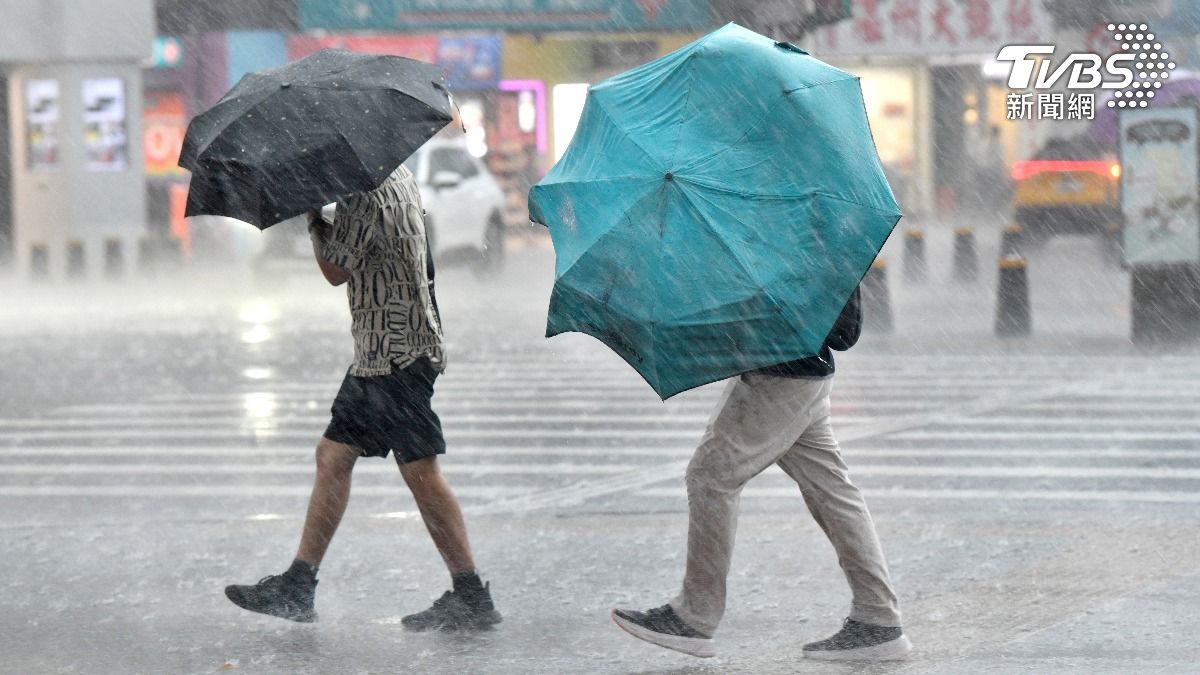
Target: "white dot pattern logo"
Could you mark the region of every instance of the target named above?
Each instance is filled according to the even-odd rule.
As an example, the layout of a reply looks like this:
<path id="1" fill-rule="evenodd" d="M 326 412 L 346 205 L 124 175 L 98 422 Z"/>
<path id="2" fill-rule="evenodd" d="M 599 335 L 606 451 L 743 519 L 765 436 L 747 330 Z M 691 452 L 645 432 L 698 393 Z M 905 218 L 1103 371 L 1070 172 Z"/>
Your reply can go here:
<path id="1" fill-rule="evenodd" d="M 1135 58 L 1131 64 L 1137 74 L 1129 88 L 1114 92 L 1113 97 L 1106 103 L 1109 108 L 1122 108 L 1147 107 L 1151 98 L 1155 96 L 1153 89 L 1161 88 L 1162 82 L 1170 77 L 1170 71 L 1176 69 L 1176 64 L 1170 60 L 1170 54 L 1164 50 L 1161 42 L 1154 42 L 1155 34 L 1151 32 L 1148 24 L 1110 24 L 1106 27 L 1120 45 L 1121 51 L 1133 54 Z"/>

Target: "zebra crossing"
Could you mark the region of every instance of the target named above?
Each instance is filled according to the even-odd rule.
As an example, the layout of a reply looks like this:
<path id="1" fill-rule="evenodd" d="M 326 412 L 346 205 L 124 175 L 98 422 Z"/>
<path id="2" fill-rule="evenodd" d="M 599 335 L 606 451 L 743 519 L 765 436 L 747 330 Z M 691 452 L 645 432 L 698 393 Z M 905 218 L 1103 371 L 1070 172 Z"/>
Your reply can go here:
<path id="1" fill-rule="evenodd" d="M 834 391 L 834 423 L 853 477 L 871 499 L 1157 503 L 1195 504 L 1200 497 L 1200 359 L 1186 356 L 1010 356 L 994 357 L 895 355 L 852 352 L 841 360 Z M 598 508 L 617 500 L 623 510 L 686 508 L 682 473 L 722 387 L 714 384 L 661 403 L 629 368 L 601 349 L 573 350 L 548 364 L 544 352 L 514 350 L 499 357 L 460 362 L 438 381 L 435 407 L 444 422 L 449 451 L 442 464 L 461 500 L 472 511 Z M 313 444 L 324 428 L 338 379 L 247 379 L 239 389 L 222 392 L 170 392 L 130 401 L 103 401 L 59 407 L 38 418 L 0 419 L 0 498 L 115 500 L 209 500 L 262 516 L 263 509 L 292 510 L 311 488 Z M 379 515 L 404 512 L 407 495 L 391 462 L 362 461 L 355 475 L 354 495 L 367 498 Z M 797 489 L 781 471 L 772 468 L 747 486 L 743 503 L 766 505 L 797 497 Z"/>

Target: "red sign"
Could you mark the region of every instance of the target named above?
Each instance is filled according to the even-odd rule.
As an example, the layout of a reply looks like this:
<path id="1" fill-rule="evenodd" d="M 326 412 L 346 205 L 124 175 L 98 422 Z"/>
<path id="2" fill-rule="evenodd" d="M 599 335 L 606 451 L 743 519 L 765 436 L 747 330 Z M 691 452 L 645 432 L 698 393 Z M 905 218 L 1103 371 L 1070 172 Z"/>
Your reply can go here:
<path id="1" fill-rule="evenodd" d="M 146 92 L 143 113 L 143 143 L 145 171 L 148 176 L 165 177 L 174 177 L 186 175 L 186 171 L 177 165 L 187 125 L 187 118 L 182 94 L 176 93 Z"/>
<path id="2" fill-rule="evenodd" d="M 362 53 L 394 55 L 406 57 L 431 63 L 437 63 L 438 38 L 433 36 L 350 35 L 311 36 L 301 35 L 288 38 L 288 51 L 289 61 L 301 58 L 326 48 L 339 48 Z"/>
<path id="3" fill-rule="evenodd" d="M 861 55 L 888 55 L 917 56 L 961 54 L 993 55 L 1003 46 L 1009 44 L 1042 44 L 1049 38 L 1053 23 L 1041 0 L 852 0 L 850 19 L 813 32 L 802 45 L 816 56 Z"/>

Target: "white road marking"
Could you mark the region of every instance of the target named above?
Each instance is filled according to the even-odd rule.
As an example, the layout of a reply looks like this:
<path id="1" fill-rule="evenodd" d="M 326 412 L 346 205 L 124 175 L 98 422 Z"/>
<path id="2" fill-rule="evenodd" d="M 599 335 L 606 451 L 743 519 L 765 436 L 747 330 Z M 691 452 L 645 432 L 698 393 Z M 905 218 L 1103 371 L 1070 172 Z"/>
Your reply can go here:
<path id="1" fill-rule="evenodd" d="M 862 490 L 868 500 L 883 498 L 989 500 L 1014 502 L 1028 500 L 1071 501 L 1186 503 L 1200 503 L 1200 492 L 1166 491 L 1096 490 L 1025 490 L 951 489 L 896 489 Z M 794 488 L 758 488 L 748 487 L 743 492 L 743 497 L 771 499 L 800 499 L 800 492 Z M 633 493 L 638 496 L 686 500 L 685 488 L 664 487 L 639 490 Z"/>

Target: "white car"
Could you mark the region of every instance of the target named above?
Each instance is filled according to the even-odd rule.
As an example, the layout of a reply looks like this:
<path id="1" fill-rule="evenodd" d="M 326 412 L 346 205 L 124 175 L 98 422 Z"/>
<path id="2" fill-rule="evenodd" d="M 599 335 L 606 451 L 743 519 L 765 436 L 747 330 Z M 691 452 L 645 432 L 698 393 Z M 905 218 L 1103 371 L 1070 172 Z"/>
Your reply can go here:
<path id="1" fill-rule="evenodd" d="M 415 176 L 427 215 L 426 223 L 435 259 L 466 258 L 472 262 L 475 270 L 483 275 L 498 271 L 503 264 L 505 227 L 503 216 L 505 197 L 503 190 L 482 161 L 469 153 L 464 142 L 434 139 L 424 145 L 405 162 Z"/>
<path id="2" fill-rule="evenodd" d="M 480 277 L 494 274 L 502 268 L 504 258 L 505 224 L 502 216 L 505 202 L 503 190 L 482 161 L 469 153 L 464 142 L 434 139 L 425 144 L 405 162 L 416 178 L 426 213 L 426 225 L 436 263 L 466 260 Z M 294 258 L 311 259 L 312 252 L 303 215 L 267 229 L 264 233 L 265 246 L 255 265 L 264 273 Z M 330 204 L 322 208 L 325 219 L 333 221 L 336 205 Z"/>

